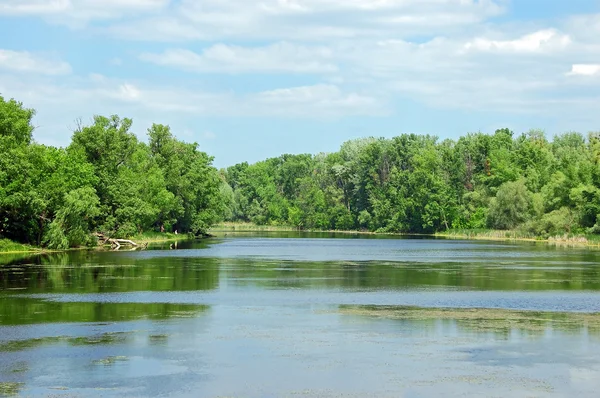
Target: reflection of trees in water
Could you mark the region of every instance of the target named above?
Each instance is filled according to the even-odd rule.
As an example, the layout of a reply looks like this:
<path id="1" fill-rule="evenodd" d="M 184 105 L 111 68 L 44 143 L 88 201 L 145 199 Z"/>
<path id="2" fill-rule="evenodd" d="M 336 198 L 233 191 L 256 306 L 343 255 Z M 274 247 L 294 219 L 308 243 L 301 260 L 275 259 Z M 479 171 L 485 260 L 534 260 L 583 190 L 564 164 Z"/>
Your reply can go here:
<path id="1" fill-rule="evenodd" d="M 217 288 L 219 283 L 219 274 L 216 260 L 201 258 L 179 258 L 167 257 L 146 259 L 109 253 L 101 254 L 83 251 L 75 253 L 54 253 L 33 257 L 25 264 L 0 267 L 0 289 L 26 289 L 21 293 L 91 293 L 106 292 L 208 290 Z"/>
<path id="2" fill-rule="evenodd" d="M 526 267 L 494 266 L 492 258 L 489 264 L 475 263 L 459 263 L 377 262 L 301 262 L 277 260 L 245 259 L 219 259 L 220 263 L 225 266 L 227 278 L 240 279 L 237 283 L 249 285 L 306 288 L 316 287 L 321 288 L 403 288 L 415 286 L 452 287 L 465 287 L 483 290 L 518 291 L 537 290 L 571 290 L 600 289 L 600 267 L 584 265 L 572 268 L 550 267 L 540 261 L 540 268 L 533 265 Z M 564 264 L 575 261 L 589 261 L 586 256 L 579 258 L 572 256 Z"/>
<path id="3" fill-rule="evenodd" d="M 109 303 L 87 302 L 57 302 L 18 297 L 4 297 L 0 302 L 0 325 L 20 325 L 44 323 L 89 322 L 120 322 L 144 319 L 161 320 L 182 317 L 194 317 L 208 310 L 209 306 L 202 305 L 159 303 Z"/>
<path id="4" fill-rule="evenodd" d="M 342 314 L 393 320 L 409 335 L 411 330 L 417 335 L 421 336 L 427 331 L 433 334 L 447 334 L 457 330 L 462 335 L 470 333 L 476 333 L 480 334 L 491 333 L 494 337 L 507 340 L 524 337 L 541 337 L 551 332 L 575 334 L 588 334 L 600 337 L 600 314 L 592 313 L 547 312 L 533 311 L 518 311 L 498 309 L 469 308 L 465 309 L 447 308 L 427 308 L 396 306 L 364 306 L 342 305 L 338 308 Z"/>
<path id="5" fill-rule="evenodd" d="M 480 290 L 519 291 L 554 290 L 600 290 L 600 267 L 595 265 L 595 253 L 577 253 L 569 252 L 563 256 L 551 256 L 545 261 L 544 256 L 496 264 L 492 253 L 488 262 L 459 262 L 435 263 L 365 261 L 357 262 L 319 262 L 259 259 L 255 258 L 148 257 L 110 252 L 75 251 L 46 254 L 19 260 L 0 268 L 0 289 L 19 288 L 31 292 L 93 292 L 209 290 L 218 287 L 220 274 L 237 284 L 261 287 L 328 288 L 357 288 L 388 289 L 426 286 L 431 287 L 463 287 Z"/>

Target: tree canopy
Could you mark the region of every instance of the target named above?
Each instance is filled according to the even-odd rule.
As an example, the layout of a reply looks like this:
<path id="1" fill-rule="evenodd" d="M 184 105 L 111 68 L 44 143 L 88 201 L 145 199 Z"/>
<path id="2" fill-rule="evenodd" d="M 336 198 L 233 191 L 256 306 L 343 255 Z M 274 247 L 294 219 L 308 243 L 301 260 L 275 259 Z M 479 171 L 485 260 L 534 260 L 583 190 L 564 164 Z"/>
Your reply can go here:
<path id="1" fill-rule="evenodd" d="M 81 125 L 73 132 L 71 142 L 65 149 L 38 144 L 32 139 L 34 111 L 13 100 L 6 100 L 0 96 L 0 237 L 30 244 L 61 248 L 93 244 L 92 232 L 101 232 L 115 238 L 127 237 L 148 231 L 176 231 L 201 235 L 212 225 L 224 219 L 274 225 L 290 225 L 300 229 L 345 230 L 363 230 L 383 232 L 429 233 L 451 229 L 493 228 L 498 229 L 521 229 L 540 236 L 565 233 L 600 233 L 600 133 L 582 134 L 568 131 L 549 140 L 542 131 L 533 130 L 520 134 L 502 128 L 492 134 L 469 133 L 456 140 L 443 140 L 431 135 L 403 134 L 390 139 L 369 137 L 346 142 L 334 153 L 284 155 L 251 164 L 244 162 L 218 171 L 212 165 L 213 158 L 199 149 L 198 144 L 179 141 L 167 125 L 155 124 L 147 130 L 147 142 L 140 141 L 132 131 L 133 120 L 116 116 L 95 116 L 89 125 Z"/>
<path id="2" fill-rule="evenodd" d="M 58 148 L 37 144 L 32 138 L 33 127 L 31 123 L 34 111 L 13 100 L 6 101 L 0 96 L 0 236 L 21 242 L 57 248 L 65 248 L 92 243 L 91 232 L 101 232 L 112 237 L 125 237 L 148 231 L 161 230 L 200 234 L 220 218 L 225 204 L 220 193 L 222 182 L 217 170 L 212 166 L 212 158 L 198 149 L 198 145 L 181 142 L 174 137 L 167 125 L 153 125 L 148 131 L 148 143 L 141 142 L 131 130 L 132 120 L 115 116 L 95 116 L 91 125 L 77 127 L 67 148 Z"/>
<path id="3" fill-rule="evenodd" d="M 571 232 L 600 232 L 600 133 L 590 133 L 587 137 L 579 133 L 569 132 L 548 140 L 542 131 L 532 130 L 519 135 L 507 129 L 500 129 L 491 134 L 471 133 L 454 140 L 442 140 L 430 135 L 404 134 L 391 139 L 369 138 L 348 141 L 335 153 L 312 155 L 285 155 L 249 165 L 245 162 L 220 171 L 228 186 L 228 218 L 233 221 L 245 221 L 261 224 L 290 224 L 300 228 L 338 230 L 364 230 L 384 232 L 429 233 L 451 229 L 473 229 L 480 228 L 511 229 L 520 228 L 540 236 Z"/>

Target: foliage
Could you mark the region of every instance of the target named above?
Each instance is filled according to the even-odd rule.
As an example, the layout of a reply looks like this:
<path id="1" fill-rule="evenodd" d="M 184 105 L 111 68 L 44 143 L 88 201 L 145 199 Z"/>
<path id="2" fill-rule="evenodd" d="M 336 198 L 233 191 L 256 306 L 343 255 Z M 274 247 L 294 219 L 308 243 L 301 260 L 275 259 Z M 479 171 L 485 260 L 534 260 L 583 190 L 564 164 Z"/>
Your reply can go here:
<path id="1" fill-rule="evenodd" d="M 148 143 L 141 142 L 132 131 L 132 121 L 128 118 L 95 116 L 91 124 L 77 128 L 67 149 L 39 145 L 32 140 L 34 111 L 13 100 L 0 99 L 0 237 L 27 244 L 64 248 L 94 243 L 90 232 L 98 231 L 115 238 L 162 231 L 183 234 L 203 234 L 214 224 L 223 220 L 272 227 L 287 225 L 298 229 L 345 230 L 364 230 L 384 232 L 432 233 L 456 229 L 517 229 L 541 236 L 577 232 L 600 233 L 600 133 L 581 134 L 569 131 L 548 141 L 542 131 L 534 130 L 518 135 L 507 129 L 499 129 L 492 134 L 470 133 L 456 140 L 442 140 L 430 135 L 405 134 L 389 139 L 372 137 L 344 142 L 337 153 L 285 155 L 251 164 L 242 163 L 217 171 L 212 165 L 213 158 L 198 149 L 198 144 L 179 141 L 167 125 L 155 124 L 148 131 Z"/>
<path id="2" fill-rule="evenodd" d="M 518 135 L 507 129 L 501 129 L 490 135 L 479 133 L 465 135 L 457 140 L 438 140 L 435 136 L 406 134 L 390 139 L 367 138 L 345 142 L 338 152 L 318 155 L 285 155 L 252 164 L 242 163 L 220 171 L 230 190 L 226 192 L 227 220 L 270 225 L 287 225 L 307 229 L 365 230 L 384 232 L 429 233 L 457 229 L 493 228 L 506 230 L 521 227 L 525 234 L 545 236 L 576 231 L 600 234 L 600 133 L 590 133 L 587 139 L 581 134 L 569 132 L 548 141 L 542 131 L 534 130 Z"/>
<path id="3" fill-rule="evenodd" d="M 524 180 L 506 182 L 501 185 L 498 190 L 496 197 L 491 200 L 488 217 L 488 223 L 491 228 L 502 229 L 512 229 L 528 220 L 532 214 L 533 206 L 533 198 L 531 193 L 527 188 Z"/>
<path id="4" fill-rule="evenodd" d="M 34 111 L 13 100 L 6 101 L 0 96 L 0 238 L 58 249 L 88 245 L 94 243 L 91 232 L 102 232 L 112 237 L 125 237 L 155 231 L 202 234 L 224 215 L 232 215 L 232 210 L 226 211 L 226 184 L 212 165 L 212 158 L 198 149 L 198 145 L 181 142 L 173 136 L 168 126 L 154 125 L 148 130 L 149 144 L 142 143 L 131 130 L 133 121 L 128 118 L 95 116 L 89 126 L 80 125 L 73 134 L 71 144 L 66 148 L 57 148 L 37 144 L 32 139 L 33 127 L 31 123 Z"/>

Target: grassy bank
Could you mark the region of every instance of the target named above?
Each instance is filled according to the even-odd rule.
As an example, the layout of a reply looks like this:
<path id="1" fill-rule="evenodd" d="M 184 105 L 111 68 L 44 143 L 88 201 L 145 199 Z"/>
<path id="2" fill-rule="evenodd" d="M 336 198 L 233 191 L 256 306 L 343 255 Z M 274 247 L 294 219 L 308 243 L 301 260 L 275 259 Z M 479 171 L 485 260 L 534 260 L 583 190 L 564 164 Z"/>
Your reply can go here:
<path id="1" fill-rule="evenodd" d="M 280 225 L 259 225 L 251 223 L 237 222 L 224 222 L 213 226 L 210 228 L 209 233 L 222 232 L 288 232 L 298 231 L 298 228 L 292 226 Z"/>
<path id="2" fill-rule="evenodd" d="M 501 230 L 473 229 L 459 229 L 436 233 L 435 236 L 458 239 L 481 240 L 516 241 L 543 242 L 550 244 L 561 245 L 584 246 L 600 246 L 600 236 L 588 234 L 567 234 L 547 237 L 537 236 L 536 235 L 516 230 L 511 230 L 507 231 Z"/>
<path id="3" fill-rule="evenodd" d="M 163 233 L 157 232 L 146 232 L 141 234 L 140 234 L 126 238 L 126 239 L 131 240 L 139 244 L 142 243 L 155 243 L 173 241 L 177 241 L 193 239 L 196 237 L 186 234 Z"/>
<path id="4" fill-rule="evenodd" d="M 456 229 L 443 232 L 439 232 L 434 234 L 423 234 L 420 236 L 431 236 L 456 239 L 479 240 L 510 241 L 539 242 L 557 245 L 576 246 L 589 246 L 596 247 L 600 246 L 600 235 L 582 234 L 569 234 L 547 237 L 537 236 L 537 235 L 516 230 L 465 229 Z M 210 230 L 211 233 L 229 232 L 316 232 L 346 234 L 387 235 L 406 236 L 419 234 L 391 233 L 380 233 L 367 231 L 347 230 L 302 230 L 292 226 L 280 225 L 257 225 L 252 223 L 236 222 L 226 222 L 213 226 Z"/>
<path id="5" fill-rule="evenodd" d="M 294 232 L 317 233 L 353 234 L 354 235 L 358 234 L 367 235 L 404 235 L 406 234 L 392 233 L 379 233 L 362 230 L 331 230 L 309 229 L 300 229 L 296 227 L 288 225 L 260 225 L 244 222 L 225 222 L 213 226 L 209 231 L 209 233 L 235 232 Z"/>
<path id="6" fill-rule="evenodd" d="M 125 238 L 131 240 L 139 244 L 167 242 L 172 241 L 179 241 L 191 239 L 195 239 L 192 236 L 185 234 L 163 233 L 155 232 L 148 232 Z M 52 252 L 55 250 L 50 250 L 30 245 L 17 243 L 7 239 L 0 239 L 0 254 L 36 253 L 41 253 Z M 67 250 L 81 250 L 92 249 L 95 247 L 82 247 L 78 248 L 72 248 Z"/>
<path id="7" fill-rule="evenodd" d="M 29 245 L 17 243 L 12 241 L 8 239 L 0 239 L 0 253 L 7 254 L 17 253 L 38 252 L 42 251 L 42 249 Z"/>

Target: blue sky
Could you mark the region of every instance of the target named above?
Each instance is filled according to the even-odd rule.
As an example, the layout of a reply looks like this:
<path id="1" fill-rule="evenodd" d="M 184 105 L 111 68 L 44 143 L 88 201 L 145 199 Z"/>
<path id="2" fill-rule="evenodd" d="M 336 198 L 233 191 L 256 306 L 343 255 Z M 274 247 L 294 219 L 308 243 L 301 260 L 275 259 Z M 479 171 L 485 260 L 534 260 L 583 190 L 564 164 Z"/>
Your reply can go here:
<path id="1" fill-rule="evenodd" d="M 427 133 L 450 139 L 474 131 L 493 132 L 496 128 L 508 127 L 519 133 L 538 127 L 549 135 L 572 130 L 584 132 L 600 129 L 600 0 L 132 0 L 0 0 L 0 96 L 13 97 L 37 110 L 35 139 L 44 144 L 67 145 L 77 118 L 88 124 L 94 114 L 117 115 L 134 119 L 133 131 L 142 139 L 152 122 L 168 124 L 179 139 L 198 142 L 201 148 L 215 157 L 215 166 L 223 167 L 242 161 L 252 162 L 284 153 L 313 153 L 335 151 L 347 139 L 369 136 L 389 137 L 406 132 Z"/>

